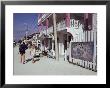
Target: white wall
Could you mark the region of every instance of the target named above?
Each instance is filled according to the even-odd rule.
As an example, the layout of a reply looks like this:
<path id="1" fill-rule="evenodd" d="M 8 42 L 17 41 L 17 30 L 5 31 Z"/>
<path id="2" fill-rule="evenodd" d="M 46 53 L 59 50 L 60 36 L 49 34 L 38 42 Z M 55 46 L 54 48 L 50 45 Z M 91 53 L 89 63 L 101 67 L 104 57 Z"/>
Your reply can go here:
<path id="1" fill-rule="evenodd" d="M 83 28 L 82 27 L 84 26 L 80 25 L 78 29 L 76 29 L 73 27 L 69 28 L 71 29 L 66 30 L 71 33 L 73 37 L 73 41 L 71 42 L 90 42 L 90 41 L 94 42 L 94 50 L 93 59 L 93 63 L 96 64 L 96 54 L 97 56 L 96 48 L 97 44 L 96 46 L 97 36 L 96 38 L 97 34 L 96 36 L 97 30 L 97 19 L 96 21 L 97 17 L 97 14 L 93 14 L 92 21 L 92 30 L 90 31 L 83 31 Z M 74 58 L 73 59 L 75 62 L 76 64 L 78 62 L 79 63 L 82 61 Z M 69 54 L 70 58 L 69 60 L 72 62 L 71 53 L 71 44 L 70 47 L 70 56 Z M 88 61 L 87 63 L 89 63 Z"/>
<path id="2" fill-rule="evenodd" d="M 58 47 L 59 49 L 59 55 L 64 55 L 64 44 L 63 43 L 64 39 L 63 36 L 64 38 L 63 33 L 61 33 L 57 35 L 59 39 Z"/>
<path id="3" fill-rule="evenodd" d="M 69 28 L 71 29 L 66 30 L 71 33 L 73 37 L 73 41 L 80 42 L 82 42 L 84 39 L 82 26 L 81 24 L 78 29 L 76 29 L 73 27 Z"/>

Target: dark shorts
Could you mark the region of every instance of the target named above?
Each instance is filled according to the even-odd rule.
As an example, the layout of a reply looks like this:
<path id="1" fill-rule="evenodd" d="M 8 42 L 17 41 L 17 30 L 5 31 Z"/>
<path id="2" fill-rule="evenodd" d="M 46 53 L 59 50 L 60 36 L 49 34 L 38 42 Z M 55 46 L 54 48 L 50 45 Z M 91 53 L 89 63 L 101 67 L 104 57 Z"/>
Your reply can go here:
<path id="1" fill-rule="evenodd" d="M 20 52 L 21 55 L 25 54 L 25 52 Z"/>

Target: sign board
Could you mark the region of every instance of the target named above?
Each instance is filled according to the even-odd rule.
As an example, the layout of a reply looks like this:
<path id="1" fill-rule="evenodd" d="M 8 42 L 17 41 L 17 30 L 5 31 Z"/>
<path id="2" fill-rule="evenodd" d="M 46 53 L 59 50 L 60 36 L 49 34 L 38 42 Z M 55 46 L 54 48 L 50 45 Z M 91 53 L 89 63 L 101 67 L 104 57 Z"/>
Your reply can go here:
<path id="1" fill-rule="evenodd" d="M 93 42 L 71 42 L 71 56 L 72 58 L 79 59 L 92 62 L 93 60 L 94 44 Z"/>

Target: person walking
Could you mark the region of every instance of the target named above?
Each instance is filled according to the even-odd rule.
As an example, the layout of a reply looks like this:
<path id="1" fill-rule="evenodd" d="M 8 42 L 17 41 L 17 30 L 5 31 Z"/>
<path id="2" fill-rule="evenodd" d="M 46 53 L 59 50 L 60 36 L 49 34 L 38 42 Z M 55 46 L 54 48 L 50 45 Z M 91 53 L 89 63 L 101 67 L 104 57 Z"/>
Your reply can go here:
<path id="1" fill-rule="evenodd" d="M 28 44 L 28 49 L 26 51 L 26 57 L 27 55 L 25 62 L 26 60 L 26 63 L 32 60 L 31 51 L 32 45 L 30 44 Z"/>
<path id="2" fill-rule="evenodd" d="M 19 47 L 19 50 L 21 58 L 21 63 L 25 64 L 25 51 L 27 48 L 26 44 L 23 42 L 22 42 Z"/>
<path id="3" fill-rule="evenodd" d="M 32 63 L 35 63 L 34 57 L 36 53 L 35 45 L 33 43 L 30 54 L 32 59 Z"/>

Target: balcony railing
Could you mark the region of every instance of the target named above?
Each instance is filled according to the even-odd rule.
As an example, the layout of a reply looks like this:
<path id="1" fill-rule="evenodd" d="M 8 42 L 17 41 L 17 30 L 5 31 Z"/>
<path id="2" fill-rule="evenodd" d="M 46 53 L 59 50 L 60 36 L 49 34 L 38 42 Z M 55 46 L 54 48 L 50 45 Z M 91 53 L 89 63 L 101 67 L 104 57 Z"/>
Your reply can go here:
<path id="1" fill-rule="evenodd" d="M 64 30 L 66 27 L 66 21 L 64 20 L 62 21 L 58 23 L 57 23 L 56 27 L 57 25 L 57 31 Z"/>
<path id="2" fill-rule="evenodd" d="M 50 33 L 53 33 L 53 26 L 52 26 L 48 28 L 47 31 L 48 35 Z"/>
<path id="3" fill-rule="evenodd" d="M 43 34 L 46 35 L 46 29 L 40 31 L 40 35 L 38 36 L 42 36 Z"/>
<path id="4" fill-rule="evenodd" d="M 79 20 L 71 19 L 70 20 L 70 27 L 72 27 L 76 29 L 78 29 L 80 25 L 80 24 Z"/>
<path id="5" fill-rule="evenodd" d="M 58 23 L 57 22 L 57 26 L 56 24 L 57 31 L 64 30 L 66 27 L 66 22 L 64 20 Z M 53 26 L 52 26 L 48 28 L 47 31 L 48 35 L 50 33 L 53 33 Z"/>
<path id="6" fill-rule="evenodd" d="M 60 22 L 56 24 L 57 31 L 60 31 L 66 29 L 66 20 L 64 20 L 60 21 Z M 79 28 L 80 25 L 79 20 L 70 19 L 70 27 L 72 27 L 76 29 Z M 53 33 L 53 26 L 49 27 L 48 29 L 44 29 L 42 33 L 46 34 L 47 33 L 48 34 Z M 46 31 L 47 31 L 47 32 L 46 33 Z"/>

